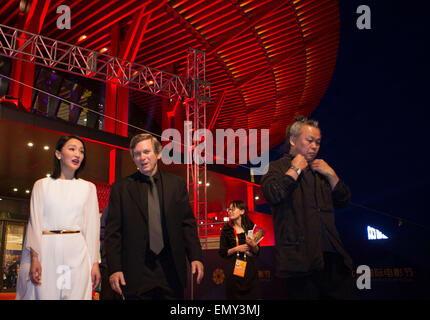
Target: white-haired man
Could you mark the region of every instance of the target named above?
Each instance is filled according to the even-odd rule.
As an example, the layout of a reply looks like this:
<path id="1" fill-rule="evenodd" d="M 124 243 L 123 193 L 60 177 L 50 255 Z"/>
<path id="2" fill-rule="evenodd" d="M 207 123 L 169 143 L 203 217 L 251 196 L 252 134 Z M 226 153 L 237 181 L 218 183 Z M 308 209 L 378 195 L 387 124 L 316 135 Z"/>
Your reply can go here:
<path id="1" fill-rule="evenodd" d="M 285 279 L 287 298 L 304 300 L 313 299 L 353 299 L 352 260 L 344 248 L 336 228 L 334 218 L 334 209 L 346 207 L 350 201 L 350 193 L 349 189 L 332 168 L 322 159 L 316 158 L 320 148 L 321 134 L 317 121 L 307 119 L 303 117 L 297 117 L 295 122 L 288 127 L 287 134 L 288 154 L 282 158 L 269 164 L 269 171 L 261 178 L 261 185 L 264 196 L 270 205 L 274 222 L 276 262 L 276 276 Z"/>

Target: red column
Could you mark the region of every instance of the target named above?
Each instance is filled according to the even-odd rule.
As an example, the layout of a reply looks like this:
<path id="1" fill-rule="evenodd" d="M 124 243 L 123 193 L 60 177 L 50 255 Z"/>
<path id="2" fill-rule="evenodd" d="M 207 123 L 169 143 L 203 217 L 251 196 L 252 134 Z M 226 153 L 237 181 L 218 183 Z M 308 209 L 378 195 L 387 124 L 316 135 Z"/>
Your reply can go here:
<path id="1" fill-rule="evenodd" d="M 120 35 L 124 31 L 120 23 L 114 24 L 111 31 L 111 49 L 109 54 L 130 61 L 134 61 L 138 52 L 139 46 L 147 27 L 151 14 L 145 11 L 145 7 L 135 13 L 124 40 L 121 40 Z M 105 105 L 105 115 L 120 121 L 105 118 L 104 130 L 113 133 L 123 136 L 128 136 L 129 93 L 129 89 L 120 86 L 114 83 L 110 83 L 106 85 Z"/>
<path id="2" fill-rule="evenodd" d="M 253 210 L 254 212 L 254 195 L 253 184 L 247 183 L 247 202 L 248 210 L 252 212 Z"/>
<path id="3" fill-rule="evenodd" d="M 13 59 L 12 64 L 11 78 L 15 80 L 10 82 L 9 89 L 9 95 L 20 99 L 23 105 L 27 110 L 31 110 L 31 104 L 34 81 L 35 64 L 29 62 Z M 40 34 L 43 24 L 45 18 L 51 1 L 49 0 L 44 1 L 40 0 L 33 0 L 28 14 L 23 13 L 20 19 L 22 19 L 20 28 L 31 33 Z M 20 44 L 22 44 L 24 40 L 20 40 Z"/>
<path id="4" fill-rule="evenodd" d="M 115 148 L 111 148 L 109 154 L 109 184 L 111 185 L 113 184 L 115 180 L 116 164 L 116 150 Z"/>
<path id="5" fill-rule="evenodd" d="M 114 120 L 112 120 L 117 118 L 116 110 L 117 106 L 117 85 L 111 83 L 107 83 L 106 85 L 105 102 L 105 111 L 104 130 L 111 133 L 115 133 L 116 131 L 115 125 L 115 121 Z"/>
<path id="6" fill-rule="evenodd" d="M 106 116 L 104 124 L 104 130 L 112 133 L 117 134 L 117 124 L 114 119 L 120 120 L 128 124 L 128 98 L 126 101 L 126 104 L 118 102 L 118 85 L 113 83 L 106 83 L 105 104 L 105 114 Z M 109 54 L 113 56 L 119 56 L 120 47 L 121 43 L 120 38 L 120 34 L 121 30 L 120 23 L 117 23 L 112 26 L 111 33 L 111 46 Z M 122 117 L 119 116 L 118 111 L 121 109 L 123 109 L 121 113 Z M 127 116 L 125 119 L 124 114 L 126 114 Z M 121 127 L 118 125 L 119 129 Z"/>

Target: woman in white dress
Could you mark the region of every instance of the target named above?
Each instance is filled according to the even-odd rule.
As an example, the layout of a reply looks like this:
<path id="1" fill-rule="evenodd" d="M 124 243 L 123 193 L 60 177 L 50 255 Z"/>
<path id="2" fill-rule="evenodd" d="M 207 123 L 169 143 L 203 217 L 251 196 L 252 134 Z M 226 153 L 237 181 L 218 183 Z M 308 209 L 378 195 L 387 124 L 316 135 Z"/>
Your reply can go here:
<path id="1" fill-rule="evenodd" d="M 97 286 L 100 279 L 99 264 L 99 240 L 100 224 L 98 203 L 95 185 L 87 181 L 77 178 L 77 174 L 84 167 L 86 158 L 86 151 L 84 143 L 78 136 L 64 136 L 57 142 L 54 160 L 54 171 L 51 177 L 44 178 L 35 182 L 31 195 L 30 216 L 23 248 L 17 284 L 16 299 L 58 300 L 56 299 L 88 300 L 92 299 L 92 290 Z"/>

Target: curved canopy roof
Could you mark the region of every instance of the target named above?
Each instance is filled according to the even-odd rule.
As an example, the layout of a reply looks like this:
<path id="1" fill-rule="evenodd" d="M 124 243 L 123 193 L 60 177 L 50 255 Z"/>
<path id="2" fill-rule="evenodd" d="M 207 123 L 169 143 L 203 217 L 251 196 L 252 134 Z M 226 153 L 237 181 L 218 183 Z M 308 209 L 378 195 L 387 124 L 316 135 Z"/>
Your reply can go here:
<path id="1" fill-rule="evenodd" d="M 338 1 L 334 0 L 194 0 L 147 1 L 139 0 L 57 0 L 47 1 L 37 0 L 49 4 L 45 9 L 46 15 L 39 33 L 47 37 L 99 51 L 107 49 L 106 53 L 115 56 L 111 46 L 113 26 L 119 26 L 121 38 L 137 23 L 146 25 L 139 37 L 133 37 L 133 43 L 122 45 L 137 46 L 136 54 L 132 58 L 137 63 L 181 75 L 185 72 L 187 49 L 192 47 L 206 52 L 206 78 L 211 84 L 212 101 L 207 106 L 207 123 L 211 129 L 221 128 L 270 129 L 270 147 L 277 145 L 283 140 L 286 127 L 297 114 L 309 115 L 319 103 L 330 81 L 336 60 L 339 37 L 339 22 Z M 0 9 L 0 20 L 2 24 L 22 29 L 22 18 L 27 0 L 3 0 Z M 155 110 L 154 119 L 161 125 L 161 98 L 155 98 L 143 92 L 131 91 L 131 103 L 139 108 Z M 71 10 L 71 30 L 57 28 L 57 7 L 61 5 L 68 5 Z"/>

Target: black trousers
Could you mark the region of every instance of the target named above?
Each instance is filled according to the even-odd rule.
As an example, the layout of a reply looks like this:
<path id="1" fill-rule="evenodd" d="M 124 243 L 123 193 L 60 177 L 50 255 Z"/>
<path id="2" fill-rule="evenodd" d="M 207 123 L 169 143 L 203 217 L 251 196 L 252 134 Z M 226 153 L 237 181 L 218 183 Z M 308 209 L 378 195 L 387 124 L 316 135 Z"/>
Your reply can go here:
<path id="1" fill-rule="evenodd" d="M 351 270 L 346 267 L 343 261 L 343 257 L 336 253 L 328 252 L 324 252 L 324 269 L 311 272 L 305 275 L 295 275 L 291 277 L 283 279 L 284 282 L 287 299 L 294 300 L 351 300 L 355 299 L 354 292 L 354 283 Z"/>
<path id="2" fill-rule="evenodd" d="M 145 264 L 142 266 L 144 273 L 142 281 L 142 286 L 135 293 L 129 294 L 125 294 L 125 300 L 184 300 L 184 289 L 180 282 L 170 253 L 163 250 L 159 255 L 155 255 L 149 250 L 147 250 Z"/>
<path id="3" fill-rule="evenodd" d="M 126 296 L 126 300 L 183 300 L 184 298 L 183 292 L 177 291 L 172 288 L 166 286 L 164 287 L 156 287 L 148 291 L 142 292 L 138 292 L 137 294 L 133 295 L 128 295 Z"/>
<path id="4" fill-rule="evenodd" d="M 109 282 L 109 276 L 107 268 L 106 268 L 101 265 L 100 264 L 101 281 L 100 296 L 100 300 L 122 300 L 122 296 L 118 294 L 114 291 L 112 289 Z"/>

